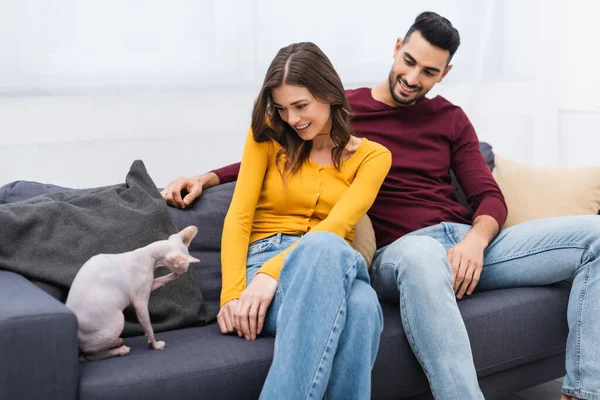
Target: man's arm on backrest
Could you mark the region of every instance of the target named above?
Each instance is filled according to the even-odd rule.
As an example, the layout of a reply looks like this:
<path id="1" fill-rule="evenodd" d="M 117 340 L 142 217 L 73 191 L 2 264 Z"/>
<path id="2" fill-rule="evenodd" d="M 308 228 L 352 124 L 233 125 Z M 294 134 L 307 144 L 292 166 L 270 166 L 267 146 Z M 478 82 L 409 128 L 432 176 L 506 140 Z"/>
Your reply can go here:
<path id="1" fill-rule="evenodd" d="M 213 173 L 217 176 L 219 181 L 217 184 L 222 184 L 230 182 L 236 181 L 239 173 L 240 167 L 240 162 L 233 164 L 214 170 L 213 170 L 208 173 Z"/>

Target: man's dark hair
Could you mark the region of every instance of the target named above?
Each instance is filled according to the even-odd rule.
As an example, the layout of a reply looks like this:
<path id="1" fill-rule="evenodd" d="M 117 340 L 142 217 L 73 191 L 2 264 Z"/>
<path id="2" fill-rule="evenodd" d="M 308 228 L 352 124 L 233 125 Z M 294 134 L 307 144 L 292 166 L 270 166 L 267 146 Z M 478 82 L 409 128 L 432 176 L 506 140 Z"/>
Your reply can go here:
<path id="1" fill-rule="evenodd" d="M 410 28 L 405 36 L 404 41 L 408 42 L 410 36 L 414 31 L 418 31 L 429 43 L 433 45 L 449 52 L 448 64 L 460 45 L 460 37 L 457 29 L 453 27 L 451 22 L 447 19 L 434 12 L 424 12 L 417 16 L 416 20 Z"/>

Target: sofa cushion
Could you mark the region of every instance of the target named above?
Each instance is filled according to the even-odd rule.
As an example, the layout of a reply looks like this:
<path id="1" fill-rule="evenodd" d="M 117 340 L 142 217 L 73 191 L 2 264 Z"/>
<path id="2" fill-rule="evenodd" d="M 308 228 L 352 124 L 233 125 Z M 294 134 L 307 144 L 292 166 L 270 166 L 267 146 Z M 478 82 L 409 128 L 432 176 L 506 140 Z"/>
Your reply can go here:
<path id="1" fill-rule="evenodd" d="M 476 369 L 479 378 L 561 353 L 565 351 L 568 330 L 566 316 L 567 304 L 571 286 L 564 281 L 547 287 L 515 288 L 476 293 L 458 302 L 469 335 Z M 406 339 L 397 305 L 383 304 L 384 316 L 384 329 L 376 362 L 373 371 L 372 387 L 374 398 L 387 399 L 403 398 L 429 391 L 427 381 Z"/>
<path id="2" fill-rule="evenodd" d="M 274 339 L 266 337 L 250 342 L 236 336 L 225 336 L 220 333 L 217 323 L 200 328 L 190 328 L 158 334 L 157 339 L 166 341 L 166 348 L 160 351 L 149 349 L 144 337 L 126 339 L 124 343 L 132 348 L 128 356 L 111 358 L 96 362 L 88 362 L 81 364 L 79 392 L 79 400 L 111 400 L 208 399 L 257 399 L 270 365 L 273 353 Z"/>
<path id="3" fill-rule="evenodd" d="M 503 228 L 509 227 L 524 222 L 542 218 L 573 215 L 597 215 L 600 209 L 600 166 L 581 167 L 537 166 L 525 164 L 509 160 L 498 156 L 496 162 L 493 174 L 504 195 L 508 210 L 508 216 Z"/>
<path id="4" fill-rule="evenodd" d="M 125 339 L 125 343 L 133 349 L 128 356 L 81 364 L 80 396 L 81 400 L 118 399 L 162 399 L 166 398 L 229 399 L 248 399 L 257 398 L 271 362 L 274 343 L 272 338 L 262 337 L 250 342 L 237 337 L 221 335 L 216 322 L 204 327 L 186 329 L 158 334 L 157 339 L 166 341 L 166 347 L 163 351 L 149 350 L 143 337 Z M 570 287 L 565 282 L 547 287 L 507 289 L 474 294 L 458 303 L 467 328 L 479 377 L 487 376 L 496 372 L 563 353 L 567 336 L 566 310 Z M 428 392 L 427 381 L 407 342 L 397 306 L 384 304 L 384 329 L 378 355 L 373 372 L 373 399 L 394 399 Z"/>
<path id="5" fill-rule="evenodd" d="M 359 221 L 356 226 L 355 233 L 352 244 L 352 247 L 362 255 L 367 265 L 367 268 L 370 268 L 373 258 L 377 248 L 376 245 L 376 238 L 372 223 L 369 217 L 365 214 Z"/>

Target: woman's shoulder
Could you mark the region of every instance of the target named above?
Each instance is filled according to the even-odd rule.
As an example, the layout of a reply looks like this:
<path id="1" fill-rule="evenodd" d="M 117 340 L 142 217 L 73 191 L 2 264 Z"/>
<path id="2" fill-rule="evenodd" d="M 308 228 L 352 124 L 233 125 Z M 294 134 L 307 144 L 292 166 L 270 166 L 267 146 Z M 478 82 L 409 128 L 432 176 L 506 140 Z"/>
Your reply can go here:
<path id="1" fill-rule="evenodd" d="M 357 152 L 360 151 L 366 155 L 387 154 L 391 155 L 391 153 L 386 147 L 382 145 L 377 142 L 364 138 L 360 138 L 361 140 Z"/>
<path id="2" fill-rule="evenodd" d="M 257 140 L 257 139 L 253 132 L 251 127 L 248 129 L 246 141 L 252 143 L 254 147 L 259 148 L 264 151 L 268 153 L 277 152 L 280 150 L 281 146 L 280 144 L 271 138 L 266 138 Z"/>

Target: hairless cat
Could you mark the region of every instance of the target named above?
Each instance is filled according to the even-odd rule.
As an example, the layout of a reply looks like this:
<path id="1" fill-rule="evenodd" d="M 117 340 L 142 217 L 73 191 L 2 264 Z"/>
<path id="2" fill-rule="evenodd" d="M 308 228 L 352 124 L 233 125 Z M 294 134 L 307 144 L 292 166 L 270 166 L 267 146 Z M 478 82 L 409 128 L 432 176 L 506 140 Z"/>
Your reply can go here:
<path id="1" fill-rule="evenodd" d="M 157 241 L 146 246 L 129 252 L 118 254 L 100 254 L 91 258 L 81 267 L 72 284 L 65 305 L 74 312 L 78 321 L 78 338 L 83 360 L 98 360 L 109 357 L 128 354 L 131 349 L 123 344 L 123 340 L 120 336 L 124 327 L 124 309 L 133 303 L 137 317 L 152 348 L 159 350 L 164 348 L 165 342 L 155 340 L 153 329 L 149 318 L 148 303 L 151 292 L 176 279 L 188 270 L 189 263 L 200 261 L 189 255 L 188 247 L 198 230 L 195 226 L 188 226 L 180 232 L 172 235 L 166 240 Z M 171 273 L 154 279 L 154 269 L 163 265 L 170 269 Z"/>

